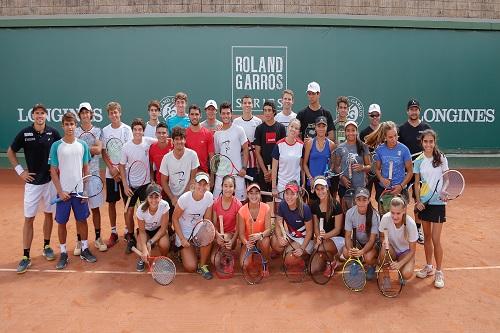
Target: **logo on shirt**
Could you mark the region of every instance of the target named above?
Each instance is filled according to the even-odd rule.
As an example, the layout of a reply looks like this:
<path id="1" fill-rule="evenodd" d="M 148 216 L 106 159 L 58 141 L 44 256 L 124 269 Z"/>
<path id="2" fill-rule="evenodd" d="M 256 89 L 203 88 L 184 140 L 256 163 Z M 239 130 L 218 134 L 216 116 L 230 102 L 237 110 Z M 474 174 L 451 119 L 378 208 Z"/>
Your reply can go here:
<path id="1" fill-rule="evenodd" d="M 178 180 L 179 184 L 184 182 L 185 180 L 185 173 L 184 171 L 180 171 L 173 174 L 178 178 Z"/>
<path id="2" fill-rule="evenodd" d="M 24 135 L 24 137 L 30 137 L 34 136 L 34 134 L 30 132 L 25 132 Z"/>
<path id="3" fill-rule="evenodd" d="M 354 96 L 348 96 L 349 106 L 348 116 L 348 120 L 356 121 L 355 122 L 359 125 L 357 126 L 361 125 L 364 119 L 364 114 L 365 112 L 363 104 L 360 99 Z"/>
<path id="4" fill-rule="evenodd" d="M 160 101 L 160 110 L 161 114 L 165 121 L 165 122 L 171 117 L 176 115 L 175 100 L 175 96 L 166 96 L 168 97 L 163 97 Z"/>
<path id="5" fill-rule="evenodd" d="M 229 140 L 224 141 L 222 142 L 222 146 L 225 150 L 226 156 L 229 153 L 230 149 L 230 145 L 231 141 Z"/>

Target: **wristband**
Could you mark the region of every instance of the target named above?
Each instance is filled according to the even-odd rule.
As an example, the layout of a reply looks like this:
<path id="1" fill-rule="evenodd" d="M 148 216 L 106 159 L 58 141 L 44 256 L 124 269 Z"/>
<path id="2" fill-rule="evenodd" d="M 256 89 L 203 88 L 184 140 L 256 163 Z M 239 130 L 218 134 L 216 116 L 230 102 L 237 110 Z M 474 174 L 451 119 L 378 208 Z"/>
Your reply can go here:
<path id="1" fill-rule="evenodd" d="M 147 242 L 147 245 L 152 246 L 153 243 L 150 238 Z"/>
<path id="2" fill-rule="evenodd" d="M 14 168 L 17 174 L 20 175 L 24 172 L 24 168 L 19 164 L 14 167 L 16 168 Z"/>

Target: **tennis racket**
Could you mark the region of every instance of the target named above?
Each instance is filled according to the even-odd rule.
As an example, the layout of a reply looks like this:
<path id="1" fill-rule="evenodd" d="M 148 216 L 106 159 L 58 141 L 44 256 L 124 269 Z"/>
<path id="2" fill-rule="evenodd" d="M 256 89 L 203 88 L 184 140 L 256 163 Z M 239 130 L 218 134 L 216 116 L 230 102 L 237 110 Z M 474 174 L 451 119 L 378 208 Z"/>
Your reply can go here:
<path id="1" fill-rule="evenodd" d="M 376 177 L 375 168 L 376 170 L 375 152 L 376 151 L 373 151 L 369 153 L 370 165 L 370 170 L 367 176 L 371 178 Z"/>
<path id="2" fill-rule="evenodd" d="M 465 187 L 465 181 L 463 175 L 459 171 L 455 170 L 446 170 L 437 182 L 434 189 L 429 197 L 422 204 L 426 205 L 439 191 L 439 198 L 444 201 L 447 201 L 455 199 L 460 196 L 463 192 Z M 427 192 L 426 183 L 420 182 L 420 192 Z M 414 184 L 411 185 L 414 187 Z"/>
<path id="3" fill-rule="evenodd" d="M 106 151 L 109 158 L 113 166 L 118 166 L 120 162 L 122 153 L 123 145 L 125 144 L 118 138 L 112 137 L 107 141 L 106 146 Z M 118 190 L 118 183 L 119 182 L 115 181 L 115 192 L 119 191 Z"/>
<path id="4" fill-rule="evenodd" d="M 353 291 L 362 291 L 366 283 L 366 273 L 364 267 L 360 258 L 358 257 L 351 256 L 345 263 L 343 267 L 342 276 L 345 286 L 349 289 Z M 356 228 L 352 228 L 352 237 L 353 247 L 357 248 L 356 232 Z"/>
<path id="5" fill-rule="evenodd" d="M 350 188 L 348 189 L 347 189 L 342 199 L 344 211 L 344 213 L 349 209 L 355 205 L 355 190 L 354 188 Z"/>
<path id="6" fill-rule="evenodd" d="M 285 249 L 283 253 L 283 266 L 285 274 L 290 282 L 302 282 L 306 274 L 306 265 L 304 259 L 302 257 L 294 256 L 293 251 L 296 249 L 290 241 L 283 224 L 284 220 L 280 223 L 279 223 L 283 236 L 287 241 L 288 245 Z"/>
<path id="7" fill-rule="evenodd" d="M 221 176 L 230 175 L 236 175 L 240 172 L 235 166 L 231 159 L 227 156 L 222 154 L 215 154 L 210 161 L 210 170 L 214 173 Z M 245 175 L 244 178 L 252 182 L 254 178 L 248 175 Z"/>
<path id="8" fill-rule="evenodd" d="M 149 269 L 149 273 L 151 273 L 154 281 L 163 286 L 168 285 L 173 281 L 176 275 L 176 267 L 174 263 L 170 258 L 162 256 L 156 257 L 148 257 L 146 261 L 148 265 Z M 137 249 L 136 247 L 132 247 L 132 251 L 142 258 L 143 256 L 142 252 Z"/>
<path id="9" fill-rule="evenodd" d="M 214 259 L 214 265 L 216 269 L 215 272 L 217 276 L 221 279 L 228 279 L 234 276 L 234 272 L 235 256 L 233 251 L 226 248 L 225 244 L 220 246 L 215 254 Z M 220 233 L 226 242 L 226 234 L 224 233 L 223 216 L 219 216 L 220 229 Z"/>
<path id="10" fill-rule="evenodd" d="M 84 131 L 79 135 L 79 139 L 87 143 L 89 149 L 95 144 L 97 140 L 95 136 L 92 132 L 88 131 Z"/>
<path id="11" fill-rule="evenodd" d="M 73 190 L 69 193 L 72 196 L 83 199 L 88 199 L 94 197 L 98 195 L 103 191 L 104 185 L 102 179 L 97 175 L 87 175 L 82 178 L 75 186 Z M 58 197 L 51 201 L 51 205 L 64 201 Z"/>
<path id="12" fill-rule="evenodd" d="M 244 257 L 242 269 L 244 279 L 247 283 L 252 285 L 257 284 L 263 279 L 266 262 L 265 261 L 260 250 L 257 248 L 257 240 L 253 245 L 253 246 L 247 249 Z M 253 226 L 254 220 L 250 213 L 250 231 L 249 235 L 252 235 L 254 233 Z"/>
<path id="13" fill-rule="evenodd" d="M 378 201 L 379 207 L 379 213 L 381 216 L 390 211 L 390 203 L 392 199 L 395 195 L 391 193 L 392 189 L 392 188 L 389 184 L 389 187 L 385 189 L 384 190 L 381 194 Z M 393 161 L 389 161 L 388 179 L 392 182 L 393 172 Z"/>
<path id="14" fill-rule="evenodd" d="M 326 250 L 324 246 L 324 239 L 320 236 L 320 240 L 317 244 L 311 257 L 309 261 L 309 271 L 311 275 L 312 280 L 317 284 L 324 285 L 328 283 L 334 274 L 334 267 L 333 261 L 331 257 Z M 320 231 L 324 231 L 324 219 L 320 217 L 319 226 Z"/>
<path id="15" fill-rule="evenodd" d="M 133 193 L 132 195 L 128 197 L 125 207 L 125 212 L 129 208 L 130 204 L 132 198 L 140 188 L 144 185 L 148 183 L 147 175 L 148 167 L 143 161 L 137 160 L 132 163 L 128 169 L 127 179 L 128 181 L 128 186 L 132 189 Z"/>
<path id="16" fill-rule="evenodd" d="M 193 228 L 188 240 L 190 243 L 197 247 L 203 247 L 208 245 L 214 241 L 215 235 L 215 228 L 212 222 L 206 219 L 201 219 L 203 220 L 198 221 Z"/>
<path id="17" fill-rule="evenodd" d="M 390 253 L 389 247 L 388 230 L 384 228 L 384 244 L 385 252 L 383 260 L 377 272 L 377 281 L 378 287 L 382 294 L 387 297 L 397 297 L 401 293 L 403 286 L 403 278 L 401 272 L 398 270 L 391 268 L 391 263 L 394 262 Z"/>

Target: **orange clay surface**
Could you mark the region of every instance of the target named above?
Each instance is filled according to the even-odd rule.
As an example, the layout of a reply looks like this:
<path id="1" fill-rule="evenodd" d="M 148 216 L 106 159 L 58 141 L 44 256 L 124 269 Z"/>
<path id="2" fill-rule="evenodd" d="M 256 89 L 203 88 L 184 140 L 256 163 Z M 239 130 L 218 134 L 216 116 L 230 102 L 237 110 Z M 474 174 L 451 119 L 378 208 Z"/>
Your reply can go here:
<path id="1" fill-rule="evenodd" d="M 133 332 L 146 331 L 169 332 L 250 332 L 254 331 L 287 332 L 430 332 L 498 332 L 500 328 L 500 249 L 498 237 L 500 233 L 500 204 L 500 170 L 463 170 L 466 180 L 466 190 L 462 197 L 450 203 L 442 237 L 445 251 L 444 264 L 446 287 L 441 290 L 434 289 L 432 278 L 422 280 L 414 278 L 408 282 L 399 298 L 389 299 L 380 295 L 375 282 L 368 282 L 365 291 L 358 293 L 347 291 L 338 273 L 326 286 L 315 285 L 309 278 L 303 284 L 290 284 L 279 270 L 280 260 L 275 258 L 271 266 L 271 276 L 258 285 L 248 286 L 239 274 L 229 280 L 204 281 L 200 275 L 184 273 L 180 264 L 175 260 L 179 273 L 171 286 L 161 287 L 144 273 L 135 273 L 136 255 L 124 255 L 123 218 L 118 221 L 120 240 L 118 245 L 102 254 L 92 247 L 98 258 L 97 264 L 85 263 L 72 255 L 75 241 L 75 221 L 69 222 L 68 245 L 71 260 L 65 271 L 55 272 L 55 261 L 49 262 L 42 257 L 42 213 L 35 219 L 35 233 L 32 249 L 32 265 L 30 271 L 19 276 L 14 271 L 22 255 L 23 185 L 12 170 L 0 170 L 1 187 L 0 196 L 0 332 Z M 110 236 L 106 205 L 103 210 L 103 238 Z M 425 262 L 423 246 L 417 244 L 417 269 Z M 51 243 L 58 256 L 57 228 L 54 224 Z M 93 228 L 90 222 L 89 235 L 93 241 Z"/>

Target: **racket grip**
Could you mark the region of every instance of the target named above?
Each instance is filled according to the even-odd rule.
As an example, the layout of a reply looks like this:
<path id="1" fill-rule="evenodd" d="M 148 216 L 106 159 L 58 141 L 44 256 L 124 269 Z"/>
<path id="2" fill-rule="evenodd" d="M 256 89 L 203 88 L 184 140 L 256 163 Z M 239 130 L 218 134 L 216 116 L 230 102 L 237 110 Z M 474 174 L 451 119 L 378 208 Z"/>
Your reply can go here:
<path id="1" fill-rule="evenodd" d="M 50 200 L 50 205 L 53 205 L 62 201 L 58 196 L 57 198 L 56 198 L 51 201 Z"/>
<path id="2" fill-rule="evenodd" d="M 118 183 L 115 179 L 114 184 L 114 191 L 117 192 L 118 192 Z"/>
<path id="3" fill-rule="evenodd" d="M 128 197 L 125 207 L 125 211 L 127 211 L 130 205 L 131 199 L 133 197 L 129 196 L 131 197 Z"/>
<path id="4" fill-rule="evenodd" d="M 140 251 L 134 246 L 130 249 L 139 256 L 142 257 L 143 255 L 144 254 Z"/>
<path id="5" fill-rule="evenodd" d="M 272 192 L 264 191 L 259 192 L 262 194 L 260 195 L 271 196 L 272 196 Z"/>
<path id="6" fill-rule="evenodd" d="M 245 174 L 244 178 L 250 181 L 253 181 L 254 179 L 252 176 L 246 175 Z"/>

